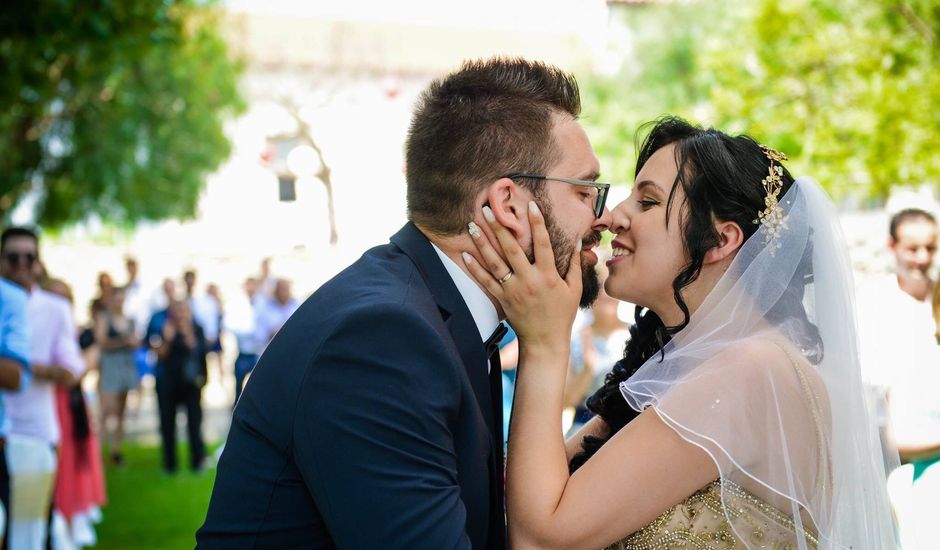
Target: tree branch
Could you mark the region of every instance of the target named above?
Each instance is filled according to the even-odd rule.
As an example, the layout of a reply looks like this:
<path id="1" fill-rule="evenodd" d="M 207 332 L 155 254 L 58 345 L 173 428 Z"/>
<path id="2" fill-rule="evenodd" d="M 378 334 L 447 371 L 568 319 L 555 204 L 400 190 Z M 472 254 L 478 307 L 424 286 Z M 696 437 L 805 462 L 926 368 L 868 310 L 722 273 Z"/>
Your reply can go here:
<path id="1" fill-rule="evenodd" d="M 290 100 L 282 99 L 281 104 L 296 121 L 298 125 L 297 136 L 292 136 L 302 140 L 312 148 L 314 149 L 320 161 L 320 169 L 316 176 L 324 185 L 327 193 L 328 220 L 330 231 L 330 245 L 336 245 L 338 241 L 338 231 L 336 225 L 334 199 L 331 178 L 331 172 L 323 156 L 321 149 L 314 139 L 309 125 L 301 116 L 298 108 Z"/>
<path id="2" fill-rule="evenodd" d="M 935 33 L 932 30 L 914 11 L 906 2 L 898 2 L 898 8 L 900 12 L 917 33 L 924 37 L 929 44 L 933 44 L 936 39 Z"/>

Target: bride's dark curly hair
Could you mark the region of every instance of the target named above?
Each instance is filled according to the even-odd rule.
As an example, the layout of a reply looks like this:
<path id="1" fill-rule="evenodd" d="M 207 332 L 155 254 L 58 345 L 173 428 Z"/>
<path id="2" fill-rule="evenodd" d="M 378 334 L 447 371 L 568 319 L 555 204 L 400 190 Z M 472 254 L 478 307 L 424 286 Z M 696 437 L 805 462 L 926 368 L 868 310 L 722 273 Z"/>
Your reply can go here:
<path id="1" fill-rule="evenodd" d="M 715 220 L 736 222 L 747 240 L 760 227 L 752 222 L 765 207 L 765 191 L 761 181 L 767 176 L 771 162 L 755 140 L 745 135 L 731 136 L 712 128 L 703 129 L 677 117 L 666 117 L 652 122 L 640 129 L 651 128 L 639 150 L 636 175 L 658 149 L 674 144 L 678 174 L 668 196 L 666 220 L 672 208 L 678 207 L 684 247 L 689 261 L 672 282 L 675 301 L 683 313 L 684 320 L 676 326 L 666 326 L 654 312 L 638 306 L 624 356 L 606 377 L 605 384 L 586 401 L 587 408 L 602 417 L 610 429 L 606 437 L 586 436 L 582 442 L 582 451 L 572 458 L 569 470 L 574 471 L 622 428 L 640 413 L 629 407 L 618 386 L 630 377 L 650 358 L 661 353 L 665 344 L 689 323 L 690 313 L 680 291 L 698 278 L 707 251 L 719 244 L 719 236 L 715 228 Z M 803 293 L 810 271 L 812 254 L 809 246 L 795 276 L 802 278 L 801 285 L 790 285 L 791 294 L 783 297 L 769 313 L 768 318 L 775 323 L 796 320 L 801 328 L 799 344 L 808 360 L 817 364 L 822 355 L 822 344 L 817 328 L 809 320 L 802 304 Z M 783 168 L 781 198 L 795 181 L 788 171 Z M 674 198 L 679 185 L 687 198 L 683 204 L 676 204 Z"/>

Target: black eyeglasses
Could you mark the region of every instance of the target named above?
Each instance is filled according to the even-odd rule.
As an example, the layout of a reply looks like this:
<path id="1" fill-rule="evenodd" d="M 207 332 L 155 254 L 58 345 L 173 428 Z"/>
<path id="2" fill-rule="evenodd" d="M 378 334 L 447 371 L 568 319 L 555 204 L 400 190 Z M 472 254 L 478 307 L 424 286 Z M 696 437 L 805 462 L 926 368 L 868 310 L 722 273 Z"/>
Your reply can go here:
<path id="1" fill-rule="evenodd" d="M 597 194 L 595 198 L 594 211 L 596 218 L 600 218 L 603 214 L 610 187 L 610 184 L 569 178 L 525 173 L 515 173 L 504 177 L 511 179 L 524 178 L 543 180 L 560 181 L 572 185 L 583 187 L 591 187 L 597 189 Z"/>
<path id="2" fill-rule="evenodd" d="M 31 253 L 8 252 L 4 254 L 5 259 L 10 263 L 14 265 L 19 265 L 21 259 L 26 261 L 27 266 L 32 266 L 38 258 L 35 254 Z"/>

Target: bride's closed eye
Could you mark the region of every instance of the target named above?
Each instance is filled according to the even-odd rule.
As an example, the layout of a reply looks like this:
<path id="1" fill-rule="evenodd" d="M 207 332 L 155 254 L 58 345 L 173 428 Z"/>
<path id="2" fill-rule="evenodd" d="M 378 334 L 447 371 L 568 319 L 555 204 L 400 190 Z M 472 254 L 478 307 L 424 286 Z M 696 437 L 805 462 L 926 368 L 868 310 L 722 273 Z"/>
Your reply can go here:
<path id="1" fill-rule="evenodd" d="M 647 210 L 652 207 L 660 205 L 660 201 L 653 199 L 644 198 L 637 201 L 643 210 Z"/>

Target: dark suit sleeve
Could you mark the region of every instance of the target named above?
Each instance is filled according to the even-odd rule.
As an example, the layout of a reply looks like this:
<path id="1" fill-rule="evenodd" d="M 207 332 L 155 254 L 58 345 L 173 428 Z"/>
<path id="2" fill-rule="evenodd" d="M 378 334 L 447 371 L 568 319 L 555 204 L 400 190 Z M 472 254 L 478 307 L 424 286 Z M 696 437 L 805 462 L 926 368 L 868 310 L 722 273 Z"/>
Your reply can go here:
<path id="1" fill-rule="evenodd" d="M 345 319 L 316 355 L 302 385 L 294 432 L 294 457 L 338 548 L 470 548 L 470 543 L 465 531 L 466 511 L 460 496 L 454 442 L 450 427 L 457 419 L 459 360 L 446 348 L 439 335 L 422 317 L 402 306 L 382 306 L 359 312 Z"/>

